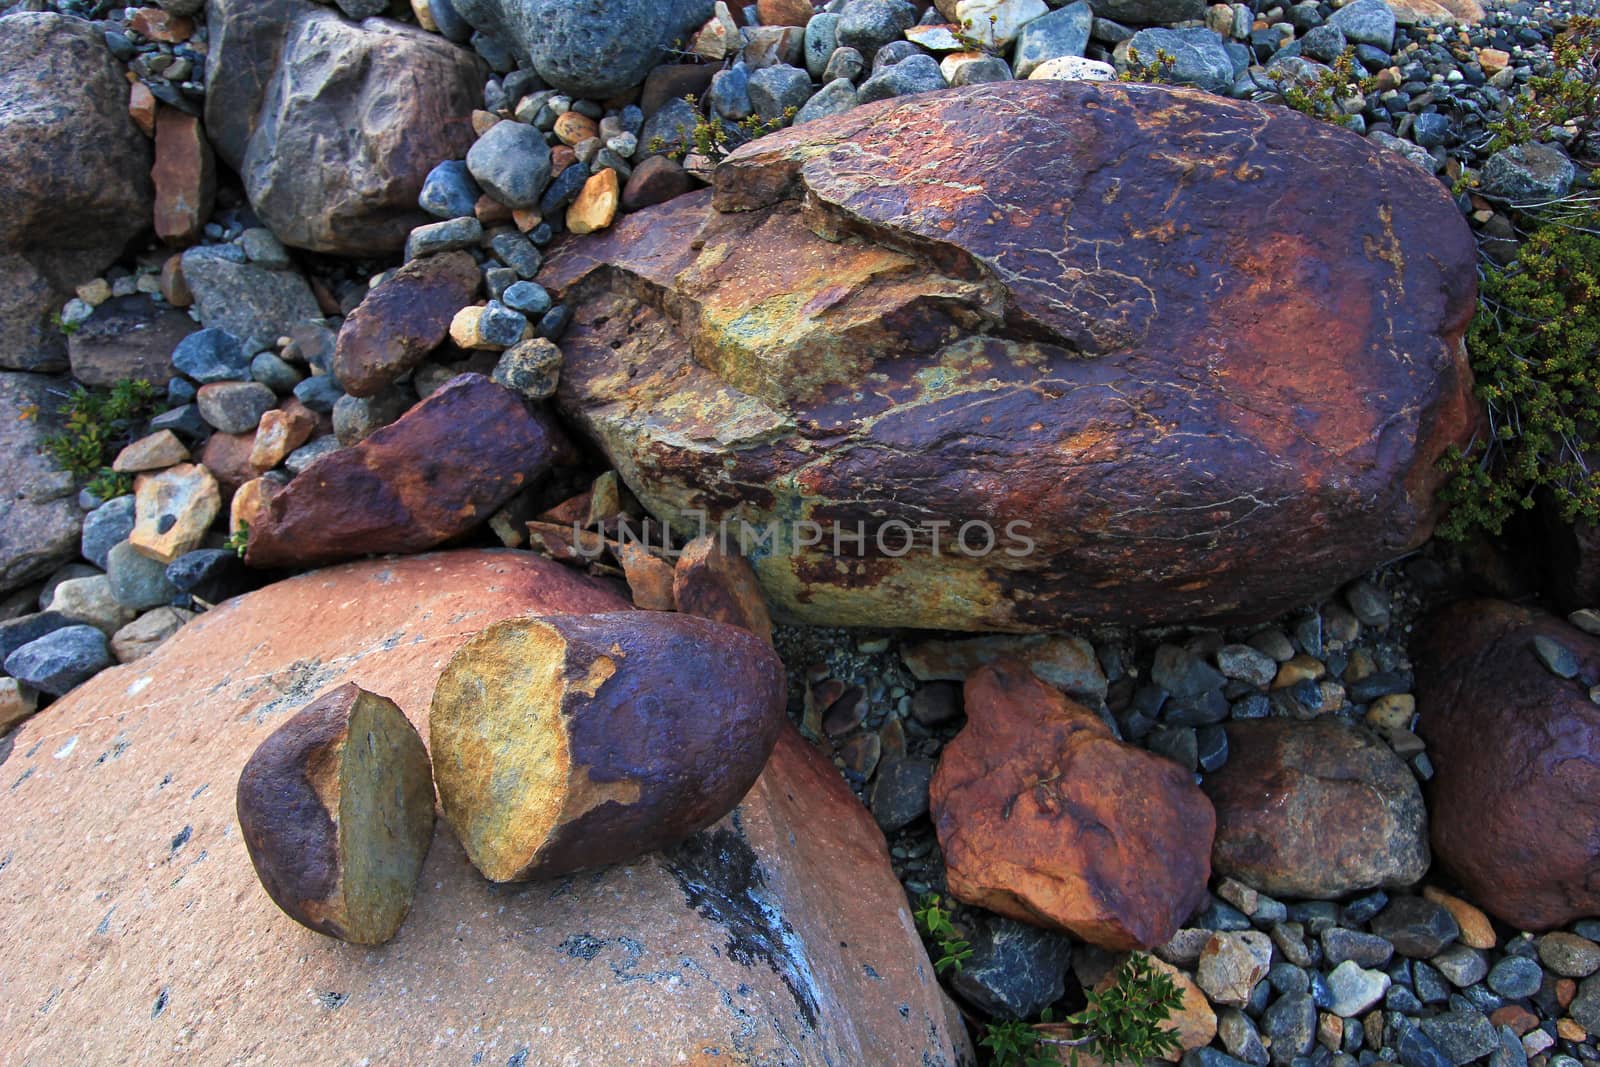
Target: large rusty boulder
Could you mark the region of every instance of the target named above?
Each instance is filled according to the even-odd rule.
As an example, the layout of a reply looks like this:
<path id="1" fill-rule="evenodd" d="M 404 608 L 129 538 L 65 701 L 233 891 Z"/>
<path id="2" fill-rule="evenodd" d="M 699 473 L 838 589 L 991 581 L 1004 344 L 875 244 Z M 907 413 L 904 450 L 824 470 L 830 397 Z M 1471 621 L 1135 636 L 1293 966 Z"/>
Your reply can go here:
<path id="1" fill-rule="evenodd" d="M 1427 741 L 1436 773 L 1429 786 L 1433 846 L 1439 859 L 1482 906 L 1517 929 L 1543 930 L 1600 912 L 1600 766 L 1600 710 L 1590 698 L 1589 688 L 1600 682 L 1600 641 L 1556 617 L 1497 601 L 1467 601 L 1443 609 L 1425 624 L 1417 648 L 1418 733 Z"/>
<path id="2" fill-rule="evenodd" d="M 1406 887 L 1420 880 L 1429 868 L 1427 813 L 1415 776 L 1389 746 L 1363 727 L 1325 716 L 1308 722 L 1274 719 L 1236 721 L 1226 726 L 1231 756 L 1222 769 L 1206 778 L 1204 787 L 1215 808 L 1217 824 L 1212 860 L 1214 869 L 1273 896 L 1330 899 L 1370 889 Z"/>
<path id="3" fill-rule="evenodd" d="M 129 117 L 125 71 L 107 50 L 102 32 L 91 22 L 50 12 L 27 12 L 0 18 L 0 161 L 0 298 L 0 368 L 46 371 L 67 369 L 64 336 L 47 320 L 78 284 L 88 281 L 110 264 L 151 221 L 151 146 Z"/>
<path id="4" fill-rule="evenodd" d="M 748 552 L 778 613 L 810 622 L 1011 630 L 1055 629 L 1068 616 L 1136 623 L 1259 616 L 1297 605 L 1425 538 L 1433 526 L 1439 455 L 1471 434 L 1475 417 L 1461 336 L 1475 304 L 1475 250 L 1469 230 L 1439 183 L 1359 137 L 1288 111 L 1157 86 L 1012 81 L 878 102 L 743 146 L 716 170 L 716 187 L 629 216 L 605 235 L 571 242 L 554 254 L 542 278 L 575 307 L 575 326 L 565 337 L 559 404 L 604 450 L 644 505 L 691 537 L 700 515 L 754 528 Z"/>
<path id="5" fill-rule="evenodd" d="M 443 820 L 438 821 L 409 914 L 392 943 L 366 950 L 316 935 L 281 913 L 259 885 L 234 817 L 235 782 L 254 749 L 299 708 L 348 682 L 390 698 L 425 736 L 433 684 L 454 650 L 480 629 L 517 614 L 628 610 L 623 600 L 571 571 L 527 553 L 471 551 L 362 563 L 307 574 L 238 599 L 195 620 L 144 660 L 105 672 L 22 726 L 8 741 L 0 841 L 6 906 L 0 916 L 0 984 L 14 1008 L 0 1036 L 0 1062 L 153 1062 L 181 1054 L 198 1062 L 333 1062 L 617 1063 L 955 1064 L 957 1038 L 879 832 L 831 766 L 788 730 L 767 769 L 733 815 L 665 853 L 577 877 L 511 887 L 490 885 L 471 866 Z"/>
<path id="6" fill-rule="evenodd" d="M 1215 819 L 1210 802 L 1178 764 L 1117 740 L 1101 718 L 1039 679 L 1024 661 L 1007 657 L 977 669 L 964 684 L 967 727 L 944 749 L 930 788 L 931 810 L 946 861 L 949 890 L 961 900 L 1031 923 L 1063 930 L 1081 939 L 1111 949 L 1148 948 L 1166 942 L 1205 900 Z"/>
<path id="7" fill-rule="evenodd" d="M 570 455 L 571 444 L 543 409 L 530 412 L 520 397 L 478 373 L 458 375 L 391 423 L 351 447 L 329 453 L 305 469 L 275 494 L 250 529 L 246 561 L 255 567 L 310 566 L 384 552 L 416 552 L 435 547 L 481 524 L 502 504 Z"/>

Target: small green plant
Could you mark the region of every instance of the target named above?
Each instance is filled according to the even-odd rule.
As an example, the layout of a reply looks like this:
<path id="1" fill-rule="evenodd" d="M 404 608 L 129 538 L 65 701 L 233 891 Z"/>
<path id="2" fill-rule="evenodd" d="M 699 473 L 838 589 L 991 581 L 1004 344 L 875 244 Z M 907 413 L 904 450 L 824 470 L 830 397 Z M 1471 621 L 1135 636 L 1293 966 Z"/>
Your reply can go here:
<path id="1" fill-rule="evenodd" d="M 1567 148 L 1575 157 L 1591 159 L 1600 154 L 1600 16 L 1577 16 L 1552 42 L 1553 72 L 1530 78 L 1524 91 L 1513 99 L 1501 120 L 1488 127 L 1494 136 L 1488 147 L 1494 152 L 1516 144 L 1545 139 L 1554 129 L 1565 126 L 1575 132 Z"/>
<path id="2" fill-rule="evenodd" d="M 1118 74 L 1118 80 L 1124 82 L 1164 83 L 1169 82 L 1176 62 L 1175 57 L 1163 49 L 1158 48 L 1156 58 L 1147 64 L 1138 50 L 1130 45 L 1127 54 L 1127 67 Z"/>
<path id="3" fill-rule="evenodd" d="M 66 321 L 58 310 L 50 313 L 49 320 L 52 326 L 64 335 L 71 336 L 81 328 L 82 323 L 77 321 Z"/>
<path id="4" fill-rule="evenodd" d="M 782 128 L 793 120 L 798 111 L 795 107 L 786 108 L 781 118 L 769 121 L 753 114 L 736 123 L 729 124 L 719 115 L 706 116 L 699 113 L 699 105 L 695 95 L 687 95 L 682 99 L 697 110 L 696 124 L 689 134 L 688 145 L 672 146 L 662 137 L 654 137 L 647 146 L 649 152 L 666 155 L 679 162 L 691 153 L 704 157 L 715 168 L 735 149 L 745 143 Z"/>
<path id="5" fill-rule="evenodd" d="M 1132 953 L 1117 971 L 1114 982 L 1102 992 L 1088 991 L 1086 1008 L 1066 1020 L 1083 1034 L 1064 1043 L 1073 1049 L 1071 1063 L 1077 1067 L 1077 1047 L 1084 1046 L 1104 1064 L 1140 1064 L 1149 1059 L 1178 1051 L 1181 1047 L 1175 1032 L 1163 1026 L 1182 1005 L 1182 996 L 1171 976 L 1155 968 L 1144 953 Z"/>
<path id="6" fill-rule="evenodd" d="M 931 941 L 938 953 L 934 960 L 935 972 L 941 974 L 951 970 L 959 974 L 965 962 L 972 954 L 970 943 L 961 937 L 951 918 L 951 913 L 943 907 L 941 898 L 937 894 L 924 897 L 923 906 L 913 913 L 919 928 L 927 941 Z"/>
<path id="7" fill-rule="evenodd" d="M 998 16 L 992 14 L 988 17 L 989 33 L 987 37 L 978 36 L 974 31 L 974 23 L 970 17 L 963 20 L 960 27 L 952 30 L 953 35 L 965 50 L 971 52 L 979 52 L 990 55 L 996 54 L 1001 48 L 996 44 Z"/>
<path id="8" fill-rule="evenodd" d="M 102 499 L 110 498 L 99 489 L 114 489 L 127 484 L 126 478 L 111 471 L 109 465 L 117 449 L 128 443 L 135 426 L 154 410 L 156 395 L 155 387 L 145 380 L 122 380 L 106 390 L 75 387 L 56 413 L 62 427 L 43 439 L 41 449 L 60 467 L 81 480 L 91 481 L 90 490 Z"/>
<path id="9" fill-rule="evenodd" d="M 249 541 L 249 523 L 241 520 L 237 528 L 229 536 L 224 543 L 224 547 L 232 551 L 241 558 L 245 557 Z"/>
<path id="10" fill-rule="evenodd" d="M 1600 520 L 1600 471 L 1591 470 L 1586 453 L 1600 424 L 1600 201 L 1588 196 L 1582 210 L 1548 214 L 1523 245 L 1517 260 L 1507 269 L 1485 268 L 1478 312 L 1468 330 L 1467 347 L 1476 379 L 1476 392 L 1486 405 L 1491 427 L 1488 438 L 1444 457 L 1450 478 L 1439 494 L 1449 510 L 1437 533 L 1459 541 L 1477 529 L 1496 534 L 1516 511 L 1533 507 L 1537 492 L 1549 491 L 1565 520 Z"/>
<path id="11" fill-rule="evenodd" d="M 1356 71 L 1354 48 L 1347 48 L 1313 81 L 1292 80 L 1283 90 L 1284 101 L 1287 106 L 1310 116 L 1342 126 L 1350 125 L 1353 117 L 1345 113 L 1341 105 L 1341 100 L 1373 91 L 1376 86 L 1376 79 L 1359 76 Z"/>
<path id="12" fill-rule="evenodd" d="M 133 480 L 130 474 L 115 471 L 103 466 L 86 484 L 85 489 L 98 500 L 105 501 L 131 493 L 133 486 Z"/>
<path id="13" fill-rule="evenodd" d="M 990 1052 L 992 1064 L 996 1067 L 1060 1067 L 1060 1061 L 1050 1045 L 1032 1025 L 1022 1021 L 989 1023 L 978 1043 Z M 1048 1009 L 1044 1016 L 1048 1023 Z"/>

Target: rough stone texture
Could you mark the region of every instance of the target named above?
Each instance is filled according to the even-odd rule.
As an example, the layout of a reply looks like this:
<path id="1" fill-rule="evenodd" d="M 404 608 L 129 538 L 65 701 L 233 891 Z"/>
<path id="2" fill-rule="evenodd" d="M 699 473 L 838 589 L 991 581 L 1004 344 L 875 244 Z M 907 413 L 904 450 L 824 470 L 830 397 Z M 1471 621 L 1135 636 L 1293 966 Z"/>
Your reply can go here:
<path id="1" fill-rule="evenodd" d="M 931 785 L 931 811 L 945 859 L 950 892 L 964 901 L 1112 949 L 1146 948 L 1166 942 L 1205 899 L 1214 820 L 1209 802 L 1177 764 L 1116 740 L 1099 717 L 1038 679 L 1021 660 L 1001 659 L 974 672 L 963 687 L 968 724 L 943 751 Z"/>
<path id="2" fill-rule="evenodd" d="M 1265 615 L 1303 603 L 1429 534 L 1440 452 L 1471 434 L 1475 417 L 1460 337 L 1474 306 L 1474 252 L 1470 232 L 1439 184 L 1353 135 L 1287 111 L 1154 86 L 1046 82 L 981 85 L 863 107 L 760 139 L 717 168 L 715 194 L 691 194 L 625 218 L 605 235 L 561 247 L 540 279 L 574 307 L 558 402 L 603 448 L 641 503 L 688 535 L 695 511 L 779 527 L 780 543 L 753 560 L 776 614 L 814 623 L 1026 630 L 1058 627 L 1071 618 L 1140 623 Z M 966 556 L 951 549 L 965 523 L 981 521 L 994 529 L 993 551 Z M 832 522 L 867 541 L 833 557 Z M 979 553 L 987 541 L 980 527 L 962 542 Z M 825 531 L 818 544 L 802 545 L 813 521 Z"/>
<path id="3" fill-rule="evenodd" d="M 199 546 L 221 507 L 221 496 L 217 479 L 204 464 L 181 464 L 157 473 L 139 475 L 135 481 L 136 518 L 129 540 L 135 550 L 165 564 Z"/>
<path id="4" fill-rule="evenodd" d="M 546 83 L 573 96 L 603 100 L 641 83 L 649 72 L 663 60 L 666 48 L 679 39 L 686 41 L 713 14 L 712 0 L 608 0 L 602 7 L 587 0 L 454 0 L 453 7 L 473 26 L 502 40 L 530 63 Z"/>
<path id="5" fill-rule="evenodd" d="M 128 88 L 121 67 L 108 52 L 101 32 L 93 23 L 52 13 L 20 13 L 0 19 L 0 158 L 6 161 L 0 177 L 0 317 L 0 368 L 47 371 L 65 369 L 63 337 L 47 319 L 76 285 L 96 277 L 150 221 L 150 145 L 127 114 Z"/>
<path id="6" fill-rule="evenodd" d="M 156 235 L 166 243 L 181 246 L 192 244 L 200 239 L 205 223 L 210 220 L 216 185 L 214 154 L 207 140 L 199 116 L 163 106 L 157 113 L 155 128 L 155 161 L 152 170 L 154 189 L 153 219 Z"/>
<path id="7" fill-rule="evenodd" d="M 1517 929 L 1542 930 L 1600 913 L 1600 844 L 1593 831 L 1600 814 L 1600 708 L 1590 701 L 1587 687 L 1600 680 L 1600 641 L 1557 618 L 1495 601 L 1468 601 L 1446 608 L 1424 626 L 1416 649 L 1418 725 L 1436 772 L 1429 786 L 1433 845 L 1440 862 L 1457 878 L 1475 903 Z M 1541 636 L 1558 643 L 1579 661 L 1578 677 L 1566 681 L 1549 672 L 1537 658 L 1532 643 Z"/>
<path id="8" fill-rule="evenodd" d="M 321 311 L 304 277 L 292 270 L 270 270 L 253 263 L 233 261 L 220 254 L 217 246 L 199 246 L 182 253 L 182 269 L 202 321 L 237 337 L 246 360 L 256 352 L 273 348 L 278 337 L 288 335 L 307 320 L 320 317 Z"/>
<path id="9" fill-rule="evenodd" d="M 44 436 L 55 428 L 50 412 L 56 406 L 53 392 L 62 389 L 58 380 L 35 374 L 0 373 L 0 455 L 6 457 L 0 468 L 0 594 L 46 576 L 78 555 L 83 515 L 76 503 L 73 478 L 38 450 Z M 42 413 L 34 419 L 23 419 L 23 411 L 38 407 Z"/>
<path id="10" fill-rule="evenodd" d="M 464 374 L 452 380 L 393 423 L 379 429 L 354 446 L 341 449 L 312 464 L 275 495 L 251 530 L 246 558 L 252 566 L 306 566 L 383 552 L 417 552 L 437 545 L 486 520 L 500 505 L 566 456 L 571 444 L 543 411 L 531 415 L 517 396 L 478 374 Z"/>
<path id="11" fill-rule="evenodd" d="M 277 4 L 275 10 L 299 16 L 270 28 L 213 0 L 212 9 L 223 8 L 228 21 L 208 69 L 207 118 L 218 153 L 240 173 L 256 213 L 286 245 L 345 255 L 374 255 L 400 251 L 411 228 L 433 220 L 416 203 L 429 171 L 442 159 L 460 158 L 474 141 L 469 116 L 482 88 L 484 68 L 474 54 L 426 31 L 380 18 L 353 24 L 328 11 Z M 255 118 L 217 115 L 222 107 L 248 108 Z"/>
<path id="12" fill-rule="evenodd" d="M 110 671 L 20 728 L 4 771 L 10 791 L 0 816 L 8 906 L 0 917 L 0 973 L 29 976 L 29 1006 L 55 993 L 49 1012 L 19 1011 L 0 1035 L 0 1060 L 165 1060 L 177 1042 L 198 1061 L 299 1060 L 310 1047 L 325 1061 L 469 1060 L 481 1052 L 485 1063 L 693 1062 L 707 1045 L 728 1051 L 704 1061 L 914 1065 L 958 1062 L 942 1000 L 879 834 L 832 769 L 790 734 L 736 815 L 667 854 L 568 881 L 493 888 L 474 872 L 448 829 L 437 828 L 408 923 L 381 953 L 359 952 L 311 933 L 281 915 L 258 886 L 234 822 L 232 783 L 254 747 L 293 712 L 332 687 L 351 681 L 393 699 L 421 730 L 436 676 L 457 645 L 496 620 L 528 612 L 625 608 L 625 602 L 563 567 L 520 552 L 453 553 L 359 564 L 302 576 L 209 611 L 139 663 Z"/>
<path id="13" fill-rule="evenodd" d="M 339 332 L 334 355 L 333 373 L 347 393 L 357 396 L 372 396 L 418 364 L 446 338 L 453 315 L 475 298 L 480 279 L 479 267 L 468 252 L 455 251 L 406 262 L 389 280 L 370 292 L 348 316 Z"/>
<path id="14" fill-rule="evenodd" d="M 714 534 L 707 534 L 685 545 L 675 565 L 672 591 L 676 610 L 736 626 L 753 633 L 770 645 L 772 641 L 772 625 L 768 609 L 748 561 L 736 551 L 725 551 Z"/>
<path id="15" fill-rule="evenodd" d="M 193 320 L 174 308 L 157 306 L 145 294 L 110 299 L 97 307 L 92 315 L 67 338 L 67 348 L 73 377 L 86 385 L 108 387 L 122 379 L 145 379 L 159 386 L 172 374 L 171 353 L 180 340 L 200 328 Z"/>
<path id="16" fill-rule="evenodd" d="M 1233 722 L 1226 726 L 1231 757 L 1221 770 L 1207 777 L 1203 786 L 1216 808 L 1217 828 L 1212 861 L 1217 870 L 1272 896 L 1332 898 L 1380 886 L 1398 888 L 1418 881 L 1428 869 L 1427 814 L 1415 778 L 1391 749 L 1363 728 L 1323 718 L 1303 723 L 1279 719 Z"/>

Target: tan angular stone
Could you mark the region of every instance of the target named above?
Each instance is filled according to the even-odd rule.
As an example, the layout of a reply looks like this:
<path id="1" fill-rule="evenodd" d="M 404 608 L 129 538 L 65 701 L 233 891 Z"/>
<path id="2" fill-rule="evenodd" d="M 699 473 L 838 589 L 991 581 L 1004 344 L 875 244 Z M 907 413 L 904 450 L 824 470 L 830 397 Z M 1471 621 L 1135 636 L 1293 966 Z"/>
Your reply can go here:
<path id="1" fill-rule="evenodd" d="M 604 229 L 614 221 L 620 199 L 620 187 L 616 171 L 608 167 L 594 174 L 587 180 L 567 212 L 567 229 L 574 234 L 588 234 Z"/>
<path id="2" fill-rule="evenodd" d="M 288 410 L 280 408 L 269 410 L 263 414 L 254 437 L 249 458 L 250 465 L 258 471 L 266 471 L 278 466 L 288 454 L 307 442 L 316 428 L 316 417 L 307 409 Z"/>
<path id="3" fill-rule="evenodd" d="M 476 137 L 480 137 L 502 119 L 492 112 L 480 109 L 476 109 L 471 112 L 470 120 L 472 128 Z"/>
<path id="4" fill-rule="evenodd" d="M 175 253 L 165 261 L 160 272 L 159 289 L 164 299 L 177 308 L 184 308 L 193 304 L 193 295 L 183 276 L 181 254 Z"/>
<path id="5" fill-rule="evenodd" d="M 272 495 L 281 488 L 281 484 L 271 478 L 256 478 L 241 485 L 235 492 L 230 503 L 229 526 L 230 535 L 237 535 L 259 524 L 270 502 Z"/>
<path id="6" fill-rule="evenodd" d="M 1326 665 L 1313 656 L 1300 654 L 1281 666 L 1271 685 L 1273 689 L 1287 688 L 1303 681 L 1322 679 L 1326 673 Z"/>
<path id="7" fill-rule="evenodd" d="M 595 120 L 579 112 L 570 110 L 557 116 L 553 131 L 560 142 L 569 146 L 575 146 L 584 141 L 598 136 L 598 127 Z"/>
<path id="8" fill-rule="evenodd" d="M 689 50 L 710 61 L 720 61 L 736 48 L 740 38 L 738 26 L 724 0 L 717 0 L 712 17 L 691 38 Z"/>
<path id="9" fill-rule="evenodd" d="M 1197 965 L 1196 981 L 1212 1004 L 1241 1007 L 1248 1003 L 1253 987 L 1266 976 L 1272 962 L 1273 945 L 1267 934 L 1258 930 L 1214 933 L 1201 950 Z"/>
<path id="10" fill-rule="evenodd" d="M 674 568 L 671 564 L 650 552 L 635 541 L 625 540 L 614 546 L 613 551 L 624 571 L 635 607 L 656 611 L 675 611 L 676 605 L 673 590 Z"/>
<path id="11" fill-rule="evenodd" d="M 450 338 L 458 347 L 477 350 L 498 350 L 500 346 L 487 341 L 483 337 L 479 329 L 479 323 L 485 309 L 482 305 L 473 305 L 462 308 L 454 314 L 450 322 L 449 333 Z"/>
<path id="12" fill-rule="evenodd" d="M 142 132 L 149 137 L 155 137 L 157 102 L 152 92 L 142 81 L 136 80 L 130 84 L 129 104 L 128 108 L 130 117 Z"/>
<path id="13" fill-rule="evenodd" d="M 111 637 L 110 646 L 119 663 L 130 663 L 147 655 L 194 617 L 194 612 L 164 605 L 145 613 L 117 630 Z"/>
<path id="14" fill-rule="evenodd" d="M 1491 76 L 1506 68 L 1511 62 L 1511 55 L 1504 50 L 1486 47 L 1478 49 L 1477 56 L 1479 64 L 1485 74 Z"/>
<path id="15" fill-rule="evenodd" d="M 129 540 L 141 554 L 166 563 L 199 546 L 222 504 L 216 478 L 203 465 L 181 464 L 156 474 L 143 474 L 135 482 L 136 509 L 135 526 Z"/>
<path id="16" fill-rule="evenodd" d="M 1460 931 L 1459 940 L 1468 947 L 1480 950 L 1487 950 L 1496 947 L 1497 941 L 1492 922 L 1483 911 L 1470 903 L 1433 886 L 1425 886 L 1422 895 L 1427 899 L 1444 907 L 1456 921 Z"/>
<path id="17" fill-rule="evenodd" d="M 76 621 L 95 626 L 109 637 L 136 617 L 136 611 L 119 603 L 113 594 L 109 579 L 103 573 L 61 581 L 55 588 L 49 609 Z"/>
<path id="18" fill-rule="evenodd" d="M 37 694 L 22 685 L 16 679 L 9 677 L 0 677 L 0 734 L 4 734 L 35 713 L 37 706 Z"/>
<path id="19" fill-rule="evenodd" d="M 170 430 L 162 430 L 132 442 L 121 450 L 113 462 L 112 469 L 120 473 L 134 473 L 164 469 L 186 461 L 190 458 L 190 453 L 179 438 Z"/>

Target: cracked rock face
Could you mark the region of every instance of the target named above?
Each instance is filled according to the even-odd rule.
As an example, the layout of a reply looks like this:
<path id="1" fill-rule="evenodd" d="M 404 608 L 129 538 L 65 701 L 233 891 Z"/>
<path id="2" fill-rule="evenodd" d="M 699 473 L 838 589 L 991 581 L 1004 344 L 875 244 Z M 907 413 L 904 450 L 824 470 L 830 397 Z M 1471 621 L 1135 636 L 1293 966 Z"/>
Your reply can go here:
<path id="1" fill-rule="evenodd" d="M 576 306 L 558 397 L 563 410 L 605 450 L 641 502 L 688 536 L 699 527 L 695 512 L 747 522 L 767 539 L 746 548 L 778 613 L 807 622 L 1008 630 L 1050 629 L 1071 618 L 1134 623 L 1266 616 L 1301 602 L 1426 538 L 1436 515 L 1437 457 L 1471 435 L 1470 377 L 1460 340 L 1476 299 L 1472 238 L 1435 180 L 1354 136 L 1289 112 L 1156 86 L 1002 82 L 883 102 L 782 132 L 740 149 L 716 173 L 716 187 L 630 216 L 604 236 L 570 243 L 553 256 L 544 279 Z"/>

